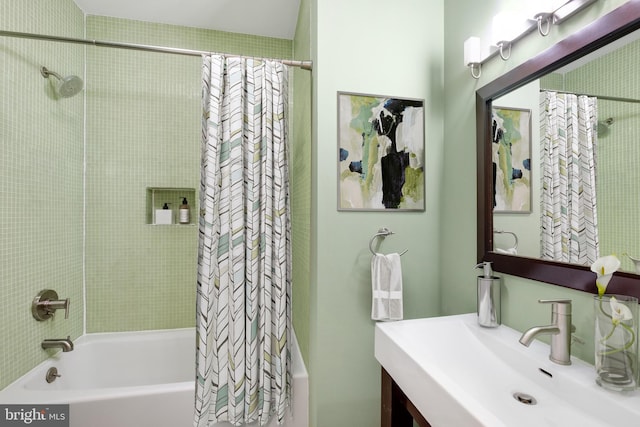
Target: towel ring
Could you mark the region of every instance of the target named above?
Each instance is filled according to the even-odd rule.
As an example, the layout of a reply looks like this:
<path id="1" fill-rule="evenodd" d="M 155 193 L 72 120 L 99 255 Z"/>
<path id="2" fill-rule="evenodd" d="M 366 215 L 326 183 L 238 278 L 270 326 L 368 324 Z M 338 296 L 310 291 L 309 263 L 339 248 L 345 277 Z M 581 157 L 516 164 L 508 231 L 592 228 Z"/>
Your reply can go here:
<path id="1" fill-rule="evenodd" d="M 377 233 L 371 238 L 369 244 L 369 248 L 371 252 L 373 255 L 377 255 L 377 251 L 376 253 L 373 248 L 373 244 L 374 240 L 378 237 L 383 237 L 383 238 L 392 234 L 394 234 L 394 232 L 385 227 L 379 229 Z M 400 253 L 400 256 L 404 255 L 408 250 L 409 249 L 407 249 Z"/>
<path id="2" fill-rule="evenodd" d="M 514 239 L 514 247 L 513 245 L 512 249 L 517 249 L 519 241 L 517 235 L 513 232 L 501 230 L 498 230 L 494 229 L 494 233 L 497 234 L 511 234 Z"/>

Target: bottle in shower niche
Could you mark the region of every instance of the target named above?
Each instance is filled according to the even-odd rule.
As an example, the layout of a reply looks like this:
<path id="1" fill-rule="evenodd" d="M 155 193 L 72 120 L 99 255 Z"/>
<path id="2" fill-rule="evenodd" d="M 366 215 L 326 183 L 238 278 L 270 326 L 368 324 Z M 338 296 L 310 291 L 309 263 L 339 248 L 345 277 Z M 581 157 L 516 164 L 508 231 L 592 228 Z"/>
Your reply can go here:
<path id="1" fill-rule="evenodd" d="M 169 225 L 173 223 L 173 214 L 168 205 L 168 203 L 164 202 L 162 209 L 157 209 L 155 213 L 155 224 L 160 225 Z"/>
<path id="2" fill-rule="evenodd" d="M 183 197 L 183 200 L 181 205 L 179 208 L 179 223 L 182 224 L 189 224 L 190 222 L 190 209 L 186 197 Z"/>

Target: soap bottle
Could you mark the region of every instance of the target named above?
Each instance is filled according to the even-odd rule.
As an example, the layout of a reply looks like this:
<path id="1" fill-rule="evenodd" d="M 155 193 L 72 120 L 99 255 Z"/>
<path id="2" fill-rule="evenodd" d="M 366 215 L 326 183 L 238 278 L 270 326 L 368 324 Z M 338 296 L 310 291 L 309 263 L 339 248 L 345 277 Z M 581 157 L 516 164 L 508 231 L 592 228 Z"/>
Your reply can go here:
<path id="1" fill-rule="evenodd" d="M 190 220 L 190 212 L 188 202 L 185 196 L 183 199 L 181 206 L 179 208 L 179 223 L 184 224 L 189 224 Z"/>
<path id="2" fill-rule="evenodd" d="M 167 202 L 165 202 L 162 207 L 162 209 L 157 209 L 155 213 L 155 223 L 159 225 L 168 225 L 173 223 L 173 217 L 172 212 L 169 207 Z"/>
<path id="3" fill-rule="evenodd" d="M 501 280 L 499 276 L 494 276 L 492 271 L 491 262 L 483 262 L 476 265 L 475 268 L 483 267 L 483 275 L 477 277 L 477 309 L 478 323 L 480 326 L 492 328 L 499 326 L 501 322 L 501 312 L 500 308 L 501 296 Z"/>

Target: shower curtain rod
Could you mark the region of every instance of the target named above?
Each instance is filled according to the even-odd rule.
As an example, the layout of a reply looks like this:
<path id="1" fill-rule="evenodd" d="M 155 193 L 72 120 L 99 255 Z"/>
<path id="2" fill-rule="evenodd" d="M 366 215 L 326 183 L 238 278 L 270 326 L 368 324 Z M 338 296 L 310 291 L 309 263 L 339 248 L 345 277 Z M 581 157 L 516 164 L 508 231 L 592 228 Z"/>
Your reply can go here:
<path id="1" fill-rule="evenodd" d="M 214 52 L 159 46 L 114 42 L 73 38 L 31 33 L 17 32 L 0 30 L 0 36 L 62 42 L 107 47 L 135 50 L 193 56 L 199 56 L 212 54 Z M 302 69 L 311 71 L 313 65 L 312 61 L 308 60 L 301 61 L 297 60 L 281 59 L 272 59 L 289 66 L 298 67 Z M 236 55 L 226 55 L 232 57 L 236 57 L 248 59 L 261 59 L 270 60 L 270 58 L 259 58 L 250 56 Z"/>
<path id="2" fill-rule="evenodd" d="M 572 94 L 578 96 L 585 96 L 594 97 L 600 100 L 616 101 L 620 102 L 635 103 L 640 103 L 640 100 L 631 98 L 615 97 L 605 96 L 601 96 L 589 94 L 584 94 L 566 91 L 553 90 L 547 89 L 540 89 L 540 92 L 544 92 L 547 91 L 565 94 Z"/>

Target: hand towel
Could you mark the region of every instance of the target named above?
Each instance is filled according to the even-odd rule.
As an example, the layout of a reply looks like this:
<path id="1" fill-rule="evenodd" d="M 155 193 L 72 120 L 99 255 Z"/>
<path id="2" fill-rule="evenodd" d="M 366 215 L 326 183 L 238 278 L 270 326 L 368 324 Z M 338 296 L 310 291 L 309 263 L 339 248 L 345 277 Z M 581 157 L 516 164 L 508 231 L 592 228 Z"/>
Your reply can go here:
<path id="1" fill-rule="evenodd" d="M 377 254 L 372 257 L 371 265 L 372 287 L 372 309 L 371 316 L 373 320 L 403 320 L 403 305 L 402 276 L 400 256 L 397 252 L 386 255 L 382 254 Z"/>

